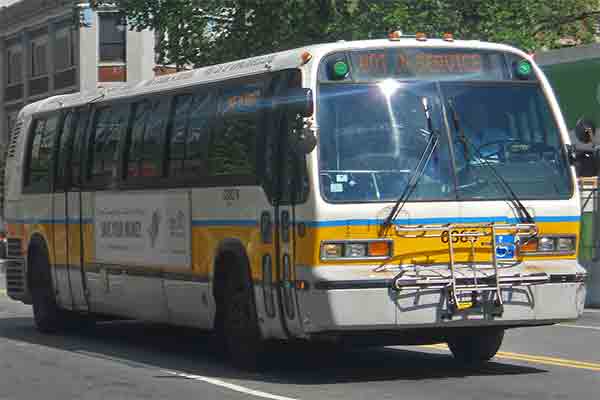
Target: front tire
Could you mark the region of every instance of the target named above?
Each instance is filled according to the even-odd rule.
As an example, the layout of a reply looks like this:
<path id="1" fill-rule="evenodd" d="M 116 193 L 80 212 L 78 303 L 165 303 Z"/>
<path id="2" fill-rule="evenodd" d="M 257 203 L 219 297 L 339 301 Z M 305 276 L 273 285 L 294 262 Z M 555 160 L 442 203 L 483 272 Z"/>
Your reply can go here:
<path id="1" fill-rule="evenodd" d="M 488 361 L 495 356 L 501 346 L 504 336 L 504 329 L 487 329 L 479 331 L 475 330 L 473 334 L 452 336 L 447 338 L 448 345 L 455 359 L 462 363 L 469 364 L 480 364 Z"/>
<path id="2" fill-rule="evenodd" d="M 260 359 L 265 349 L 265 344 L 261 336 L 256 310 L 252 283 L 247 268 L 236 268 L 228 275 L 225 290 L 224 299 L 223 331 L 227 348 L 234 365 L 240 368 L 248 370 L 256 370 L 260 364 Z"/>

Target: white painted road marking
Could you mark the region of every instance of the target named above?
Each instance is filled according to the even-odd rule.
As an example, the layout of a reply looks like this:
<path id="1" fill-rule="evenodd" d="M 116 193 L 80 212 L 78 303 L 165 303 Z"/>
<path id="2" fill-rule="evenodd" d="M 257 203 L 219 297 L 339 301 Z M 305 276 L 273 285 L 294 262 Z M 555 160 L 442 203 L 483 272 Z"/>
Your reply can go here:
<path id="1" fill-rule="evenodd" d="M 562 324 L 557 324 L 557 326 L 561 327 L 578 328 L 582 329 L 599 330 L 600 332 L 600 327 L 596 326 L 591 326 L 572 324 L 564 324 L 560 323 Z"/>
<path id="2" fill-rule="evenodd" d="M 203 376 L 184 373 L 176 371 L 168 370 L 162 370 L 162 372 L 175 376 L 181 377 L 189 379 L 203 382 L 222 387 L 235 391 L 246 394 L 258 397 L 275 400 L 299 400 L 293 398 L 282 396 L 272 394 L 247 388 L 245 387 L 233 384 L 217 379 Z"/>

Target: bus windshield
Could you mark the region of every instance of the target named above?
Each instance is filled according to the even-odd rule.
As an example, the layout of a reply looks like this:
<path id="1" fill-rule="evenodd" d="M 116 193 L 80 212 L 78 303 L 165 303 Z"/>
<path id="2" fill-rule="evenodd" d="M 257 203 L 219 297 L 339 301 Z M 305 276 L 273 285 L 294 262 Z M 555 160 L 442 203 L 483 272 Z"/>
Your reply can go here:
<path id="1" fill-rule="evenodd" d="M 319 146 L 321 191 L 327 201 L 336 202 L 395 201 L 403 191 L 427 143 L 428 135 L 423 99 L 429 104 L 434 129 L 440 134 L 440 142 L 429 160 L 424 173 L 408 201 L 457 200 L 491 200 L 508 198 L 506 191 L 495 172 L 504 179 L 520 199 L 559 199 L 571 197 L 572 187 L 570 173 L 557 126 L 538 82 L 461 82 L 401 81 L 388 79 L 375 83 L 344 83 L 322 82 L 319 91 Z"/>

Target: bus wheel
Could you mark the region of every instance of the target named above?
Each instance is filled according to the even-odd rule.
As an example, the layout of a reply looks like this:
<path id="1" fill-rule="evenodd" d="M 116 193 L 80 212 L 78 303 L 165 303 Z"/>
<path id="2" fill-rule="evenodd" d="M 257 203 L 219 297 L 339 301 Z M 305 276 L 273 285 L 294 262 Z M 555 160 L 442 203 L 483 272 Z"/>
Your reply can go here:
<path id="1" fill-rule="evenodd" d="M 40 332 L 47 333 L 55 333 L 66 328 L 66 316 L 57 305 L 52 282 L 50 266 L 47 248 L 43 243 L 35 243 L 31 249 L 29 255 L 30 277 L 34 319 L 37 328 Z"/>
<path id="2" fill-rule="evenodd" d="M 466 364 L 477 364 L 486 362 L 493 358 L 498 351 L 502 343 L 504 335 L 504 329 L 487 329 L 485 330 L 474 330 L 474 333 L 467 335 L 462 335 L 452 336 L 447 338 L 448 345 L 455 359 Z"/>
<path id="3" fill-rule="evenodd" d="M 247 268 L 238 268 L 228 275 L 225 289 L 224 300 L 223 331 L 227 348 L 233 362 L 238 367 L 248 370 L 254 370 L 258 368 L 261 355 L 264 349 L 264 343 L 261 337 L 255 305 L 253 288 Z"/>

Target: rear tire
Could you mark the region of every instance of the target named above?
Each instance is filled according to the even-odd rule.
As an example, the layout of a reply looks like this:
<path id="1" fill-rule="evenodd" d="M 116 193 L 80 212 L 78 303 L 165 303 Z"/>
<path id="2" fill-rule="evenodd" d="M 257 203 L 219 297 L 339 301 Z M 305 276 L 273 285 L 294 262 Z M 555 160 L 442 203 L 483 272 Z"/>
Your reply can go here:
<path id="1" fill-rule="evenodd" d="M 31 291 L 32 298 L 34 319 L 37 329 L 43 333 L 55 333 L 64 330 L 67 326 L 66 314 L 57 306 L 52 280 L 49 259 L 46 245 L 42 243 L 34 243 L 29 253 L 29 260 Z"/>
<path id="2" fill-rule="evenodd" d="M 223 319 L 223 331 L 226 347 L 234 365 L 245 370 L 255 370 L 259 368 L 262 355 L 265 349 L 265 344 L 261 336 L 256 309 L 252 283 L 247 268 L 231 268 L 236 266 L 230 265 L 231 270 L 227 277 L 225 285 Z"/>
<path id="3" fill-rule="evenodd" d="M 447 339 L 448 345 L 455 359 L 462 363 L 469 364 L 480 364 L 488 361 L 495 356 L 501 346 L 504 335 L 504 329 L 487 329 L 473 332 L 475 334 L 454 336 Z"/>

